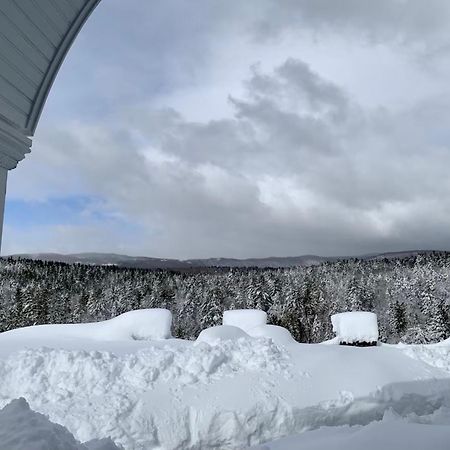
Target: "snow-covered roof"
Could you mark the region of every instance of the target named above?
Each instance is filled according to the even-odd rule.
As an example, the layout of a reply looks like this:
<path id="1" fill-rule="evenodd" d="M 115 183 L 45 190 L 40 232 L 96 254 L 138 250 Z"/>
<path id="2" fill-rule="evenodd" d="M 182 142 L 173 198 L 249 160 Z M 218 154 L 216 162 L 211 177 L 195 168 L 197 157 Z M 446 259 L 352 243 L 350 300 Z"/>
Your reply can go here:
<path id="1" fill-rule="evenodd" d="M 333 329 L 340 342 L 354 343 L 355 342 L 377 342 L 379 335 L 378 330 L 377 315 L 370 312 L 354 311 L 352 312 L 346 312 L 332 315 L 331 318 Z"/>
<path id="2" fill-rule="evenodd" d="M 33 135 L 49 91 L 61 65 L 72 43 L 83 25 L 100 0 L 41 0 L 37 1 L 23 0 L 1 0 L 0 5 L 0 165 L 7 169 L 14 168 L 31 146 L 31 140 L 27 138 Z"/>

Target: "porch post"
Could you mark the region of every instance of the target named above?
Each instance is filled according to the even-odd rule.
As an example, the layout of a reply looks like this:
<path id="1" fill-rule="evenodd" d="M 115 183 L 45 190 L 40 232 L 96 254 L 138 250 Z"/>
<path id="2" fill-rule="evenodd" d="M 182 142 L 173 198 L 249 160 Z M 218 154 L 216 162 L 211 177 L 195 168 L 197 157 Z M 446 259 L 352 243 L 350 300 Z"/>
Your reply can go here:
<path id="1" fill-rule="evenodd" d="M 5 202 L 8 171 L 14 169 L 20 161 L 24 158 L 25 154 L 30 152 L 32 142 L 31 139 L 23 135 L 21 131 L 13 127 L 0 116 L 0 250 L 1 248 Z"/>

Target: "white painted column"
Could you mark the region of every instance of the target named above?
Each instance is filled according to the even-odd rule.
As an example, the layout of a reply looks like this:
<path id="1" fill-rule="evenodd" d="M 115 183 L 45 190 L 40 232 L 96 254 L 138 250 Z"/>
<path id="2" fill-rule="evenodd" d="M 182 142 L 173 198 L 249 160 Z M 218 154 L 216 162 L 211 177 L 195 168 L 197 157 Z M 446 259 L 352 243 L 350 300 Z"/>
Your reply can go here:
<path id="1" fill-rule="evenodd" d="M 0 254 L 1 252 L 1 240 L 3 233 L 4 212 L 5 204 L 6 192 L 7 180 L 8 170 L 2 167 L 0 167 Z"/>
<path id="2" fill-rule="evenodd" d="M 32 140 L 25 136 L 18 130 L 10 125 L 0 117 L 0 248 L 1 250 L 2 233 L 3 229 L 4 211 L 6 195 L 7 179 L 8 171 L 14 169 L 20 161 L 24 158 L 25 154 L 30 152 Z"/>

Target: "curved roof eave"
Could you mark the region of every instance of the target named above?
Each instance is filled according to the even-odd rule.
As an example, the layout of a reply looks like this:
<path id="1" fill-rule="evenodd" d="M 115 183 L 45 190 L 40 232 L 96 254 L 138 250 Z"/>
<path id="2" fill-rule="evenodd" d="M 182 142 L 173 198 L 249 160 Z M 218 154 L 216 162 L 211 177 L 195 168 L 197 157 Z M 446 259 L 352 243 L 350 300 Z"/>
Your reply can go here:
<path id="1" fill-rule="evenodd" d="M 86 0 L 84 6 L 78 15 L 74 19 L 60 43 L 44 77 L 35 98 L 24 130 L 26 135 L 30 136 L 34 135 L 40 116 L 51 88 L 59 70 L 73 42 L 86 21 L 101 0 Z"/>
<path id="2" fill-rule="evenodd" d="M 48 95 L 59 70 L 73 42 L 87 19 L 101 0 L 0 0 L 0 166 L 12 170 L 30 149 L 31 142 Z"/>

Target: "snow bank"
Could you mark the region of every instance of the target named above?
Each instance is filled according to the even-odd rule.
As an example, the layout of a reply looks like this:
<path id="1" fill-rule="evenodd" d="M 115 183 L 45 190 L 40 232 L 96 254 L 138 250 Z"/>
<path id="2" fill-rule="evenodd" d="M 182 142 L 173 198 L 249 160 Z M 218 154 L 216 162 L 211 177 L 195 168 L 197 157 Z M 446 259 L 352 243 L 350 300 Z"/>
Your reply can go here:
<path id="1" fill-rule="evenodd" d="M 260 325 L 255 327 L 248 331 L 248 334 L 253 337 L 263 337 L 272 339 L 277 345 L 288 345 L 295 344 L 296 342 L 289 331 L 285 328 L 280 326 L 270 325 Z"/>
<path id="2" fill-rule="evenodd" d="M 254 309 L 240 309 L 236 310 L 232 310 L 224 311 L 223 316 L 223 325 L 229 325 L 234 326 L 240 328 L 246 332 L 257 326 L 261 325 L 265 325 L 267 322 L 267 315 L 265 311 Z"/>
<path id="3" fill-rule="evenodd" d="M 200 342 L 179 347 L 170 345 L 153 347 L 130 354 L 118 356 L 108 352 L 93 352 L 46 349 L 21 351 L 0 362 L 0 403 L 8 402 L 11 398 L 25 397 L 33 409 L 48 414 L 50 419 L 62 423 L 82 442 L 101 436 L 109 436 L 128 450 L 208 448 L 206 444 L 225 438 L 240 443 L 250 431 L 243 431 L 244 437 L 229 435 L 229 429 L 217 429 L 215 434 L 210 430 L 223 421 L 221 405 L 217 411 L 209 405 L 223 388 L 206 395 L 209 386 L 220 381 L 236 383 L 235 376 L 242 375 L 246 380 L 253 375 L 259 378 L 261 373 L 278 380 L 289 376 L 290 365 L 288 355 L 268 339 L 247 339 L 222 341 L 213 346 Z M 225 400 L 230 401 L 247 395 L 239 390 Z M 192 405 L 200 395 L 205 395 L 200 404 Z M 186 396 L 191 388 L 196 395 L 191 399 Z M 192 446 L 184 441 L 192 434 Z M 238 423 L 246 418 L 235 418 Z"/>
<path id="4" fill-rule="evenodd" d="M 370 312 L 354 311 L 352 312 L 346 312 L 332 315 L 331 318 L 333 329 L 340 342 L 352 343 L 359 342 L 377 342 L 379 336 L 377 318 L 376 314 Z"/>
<path id="5" fill-rule="evenodd" d="M 297 450 L 301 449 L 314 450 L 380 450 L 384 449 L 407 450 L 423 450 L 427 449 L 438 450 L 448 450 L 450 439 L 450 426 L 411 423 L 388 412 L 382 421 L 374 422 L 364 426 L 325 427 L 320 429 L 252 448 L 254 450 Z"/>
<path id="6" fill-rule="evenodd" d="M 214 344 L 177 340 L 134 340 L 114 341 L 69 339 L 62 341 L 59 334 L 37 326 L 31 339 L 23 339 L 21 334 L 0 333 L 0 407 L 17 397 L 25 397 L 35 411 L 49 415 L 51 420 L 62 424 L 81 442 L 107 435 L 127 450 L 160 450 L 239 449 L 325 426 L 364 425 L 381 420 L 385 411 L 392 409 L 404 418 L 416 414 L 416 422 L 450 424 L 450 373 L 442 363 L 448 357 L 447 348 L 426 346 L 424 350 L 414 347 L 412 357 L 399 346 L 382 345 L 362 351 L 353 347 L 294 343 L 278 346 L 268 335 L 289 340 L 281 328 L 259 325 L 249 332 L 253 334 L 263 334 L 267 337 L 241 337 L 213 340 Z M 28 345 L 37 346 L 36 342 L 53 348 L 22 349 Z M 98 442 L 83 444 L 94 447 Z"/>
<path id="7" fill-rule="evenodd" d="M 34 326 L 17 329 L 2 333 L 2 337 L 9 337 L 16 336 L 31 341 L 37 338 L 41 339 L 46 337 L 55 339 L 89 339 L 103 341 L 166 339 L 171 337 L 171 331 L 172 315 L 170 311 L 165 309 L 143 309 L 124 313 L 112 319 L 101 322 L 82 324 L 58 324 Z"/>
<path id="8" fill-rule="evenodd" d="M 198 342 L 205 342 L 211 345 L 215 345 L 219 342 L 225 340 L 236 340 L 242 338 L 249 338 L 249 335 L 240 328 L 234 326 L 228 325 L 221 325 L 208 328 L 202 331 L 199 335 L 197 339 Z"/>
<path id="9" fill-rule="evenodd" d="M 55 423 L 50 422 L 47 417 L 31 410 L 25 399 L 19 398 L 12 401 L 0 411 L 0 450 L 109 450 L 120 450 L 110 439 L 97 440 L 89 442 L 84 445 L 75 440 L 74 436 L 64 427 Z"/>

